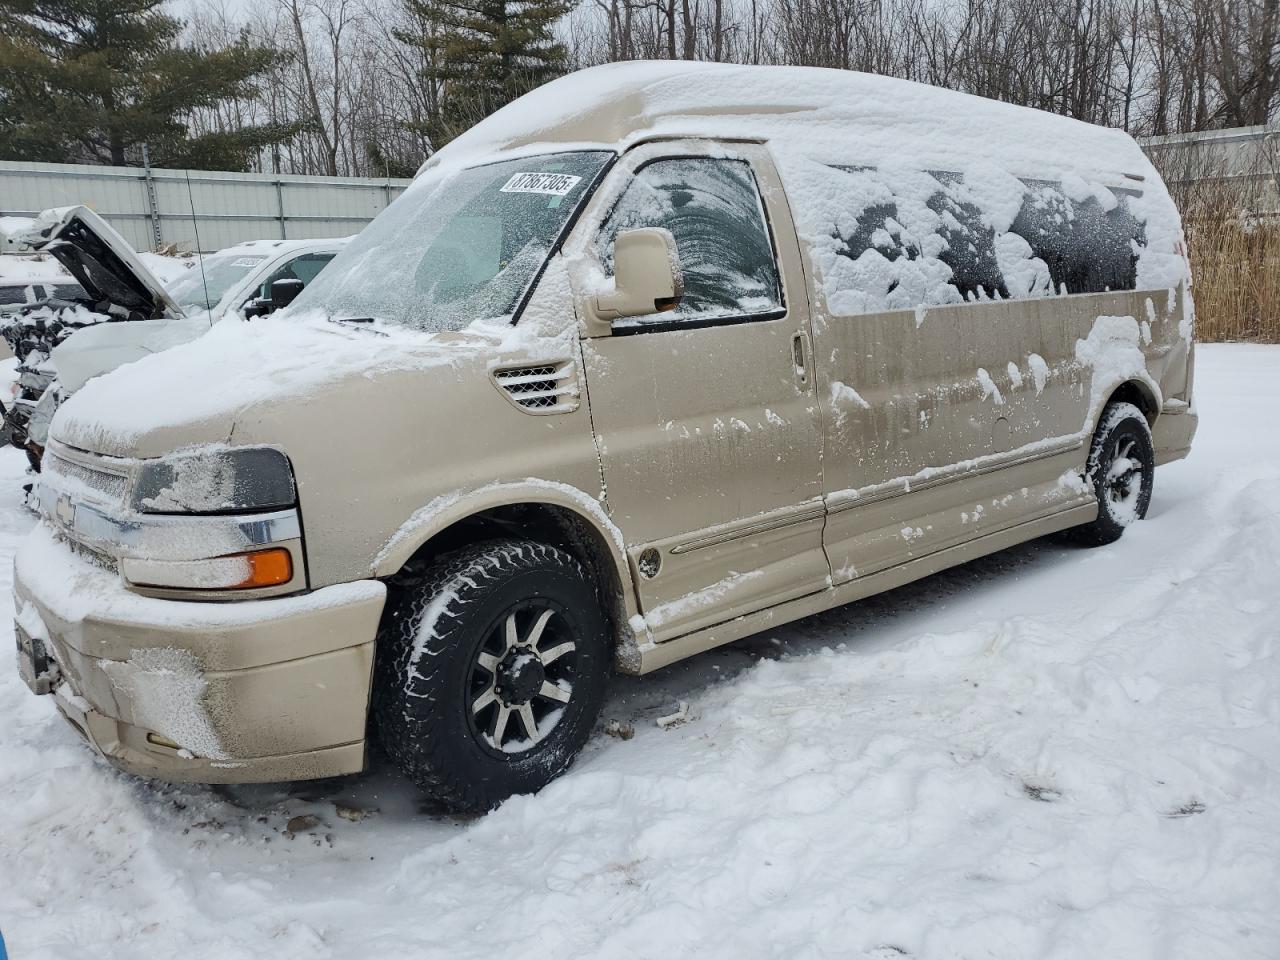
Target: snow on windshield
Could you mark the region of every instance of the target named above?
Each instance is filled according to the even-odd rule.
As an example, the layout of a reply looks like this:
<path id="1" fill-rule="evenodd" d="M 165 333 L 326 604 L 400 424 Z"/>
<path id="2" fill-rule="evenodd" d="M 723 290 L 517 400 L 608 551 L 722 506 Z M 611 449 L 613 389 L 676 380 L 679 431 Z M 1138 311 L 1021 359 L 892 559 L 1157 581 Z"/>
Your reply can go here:
<path id="1" fill-rule="evenodd" d="M 459 330 L 474 321 L 508 320 L 557 241 L 567 222 L 609 159 L 611 153 L 578 151 L 495 162 L 459 171 L 433 171 L 425 175 L 368 226 L 297 299 L 295 310 L 319 310 L 336 319 L 368 317 L 424 331 Z"/>
<path id="2" fill-rule="evenodd" d="M 168 287 L 168 292 L 179 305 L 185 308 L 210 309 L 220 301 L 227 291 L 260 265 L 267 257 L 260 255 L 229 254 L 204 257 Z"/>

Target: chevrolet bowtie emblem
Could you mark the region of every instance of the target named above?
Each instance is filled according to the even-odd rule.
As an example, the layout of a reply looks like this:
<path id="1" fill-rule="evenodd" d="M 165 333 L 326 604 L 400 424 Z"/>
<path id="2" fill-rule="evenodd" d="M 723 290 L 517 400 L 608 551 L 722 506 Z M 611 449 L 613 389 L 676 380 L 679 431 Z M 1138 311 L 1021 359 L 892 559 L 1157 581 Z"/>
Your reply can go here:
<path id="1" fill-rule="evenodd" d="M 54 512 L 59 522 L 66 527 L 73 527 L 76 514 L 76 508 L 69 496 L 62 496 L 57 499 Z"/>

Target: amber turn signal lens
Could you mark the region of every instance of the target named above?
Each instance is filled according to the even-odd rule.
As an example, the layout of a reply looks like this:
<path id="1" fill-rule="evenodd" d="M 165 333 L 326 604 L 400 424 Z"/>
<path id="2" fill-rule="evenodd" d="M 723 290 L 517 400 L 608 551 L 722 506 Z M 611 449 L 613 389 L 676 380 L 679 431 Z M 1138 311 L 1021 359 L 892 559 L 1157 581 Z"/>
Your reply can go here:
<path id="1" fill-rule="evenodd" d="M 235 584 L 235 588 L 258 588 L 274 586 L 290 582 L 293 575 L 291 554 L 285 548 L 273 548 L 243 555 L 249 566 L 249 575 L 239 583 Z"/>

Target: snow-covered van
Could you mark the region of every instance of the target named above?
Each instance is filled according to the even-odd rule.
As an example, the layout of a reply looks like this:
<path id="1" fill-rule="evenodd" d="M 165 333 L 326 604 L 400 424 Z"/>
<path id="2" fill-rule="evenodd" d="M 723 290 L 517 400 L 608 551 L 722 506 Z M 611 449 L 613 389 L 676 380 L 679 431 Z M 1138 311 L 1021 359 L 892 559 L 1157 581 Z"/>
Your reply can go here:
<path id="1" fill-rule="evenodd" d="M 1028 539 L 1068 530 L 1082 543 L 1110 543 L 1148 510 L 1156 465 L 1187 455 L 1197 421 L 1191 406 L 1193 314 L 1180 218 L 1156 171 L 1126 134 L 1018 107 L 887 78 L 815 69 L 635 62 L 596 68 L 549 83 L 484 121 L 429 160 L 412 184 L 283 313 L 251 323 L 222 323 L 202 339 L 91 382 L 56 414 L 39 493 L 43 521 L 17 555 L 15 585 L 20 668 L 101 754 L 123 769 L 173 780 L 242 782 L 322 777 L 361 771 L 374 735 L 410 778 L 454 808 L 481 809 L 542 786 L 567 767 L 595 727 L 610 672 L 647 673 L 720 644 L 879 592 Z"/>

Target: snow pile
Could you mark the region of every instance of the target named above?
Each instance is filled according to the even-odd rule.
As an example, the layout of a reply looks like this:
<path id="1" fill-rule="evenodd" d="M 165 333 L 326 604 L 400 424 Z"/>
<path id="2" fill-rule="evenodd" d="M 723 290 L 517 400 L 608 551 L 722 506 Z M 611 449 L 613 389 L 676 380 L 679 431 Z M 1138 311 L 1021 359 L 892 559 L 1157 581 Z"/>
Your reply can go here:
<path id="1" fill-rule="evenodd" d="M 1002 405 L 1004 401 L 1003 395 L 989 373 L 985 368 L 979 368 L 976 373 L 976 378 L 981 388 L 983 400 L 991 399 L 995 405 Z"/>
<path id="2" fill-rule="evenodd" d="M 31 218 L 14 216 L 0 216 L 0 235 L 6 236 L 22 231 L 29 230 L 34 222 Z"/>
<path id="3" fill-rule="evenodd" d="M 629 740 L 598 734 L 571 772 L 537 797 L 518 798 L 481 820 L 439 817 L 383 763 L 366 776 L 309 784 L 221 789 L 162 785 L 118 774 L 94 758 L 46 698 L 32 697 L 11 668 L 0 671 L 0 803 L 0 921 L 11 956 L 32 960 L 59 957 L 341 958 L 361 953 L 467 960 L 509 953 L 600 958 L 668 957 L 1061 960 L 1101 957 L 1274 959 L 1280 949 L 1280 683 L 1275 647 L 1280 591 L 1280 434 L 1252 426 L 1280 416 L 1280 347 L 1198 346 L 1197 402 L 1204 420 L 1191 459 L 1159 469 L 1150 516 L 1113 546 L 1084 552 L 1050 541 L 1030 544 L 917 584 L 616 685 L 604 716 L 635 728 Z M 8 553 L 32 522 L 19 508 L 20 451 L 0 451 L 0 547 Z M 659 728 L 682 700 L 684 723 Z M 8 564 L 0 564 L 0 605 L 7 593 Z"/>
<path id="4" fill-rule="evenodd" d="M 1050 373 L 1047 362 L 1039 354 L 1033 353 L 1028 356 L 1029 366 L 1032 374 L 1037 396 L 1042 393 L 1048 380 Z"/>

